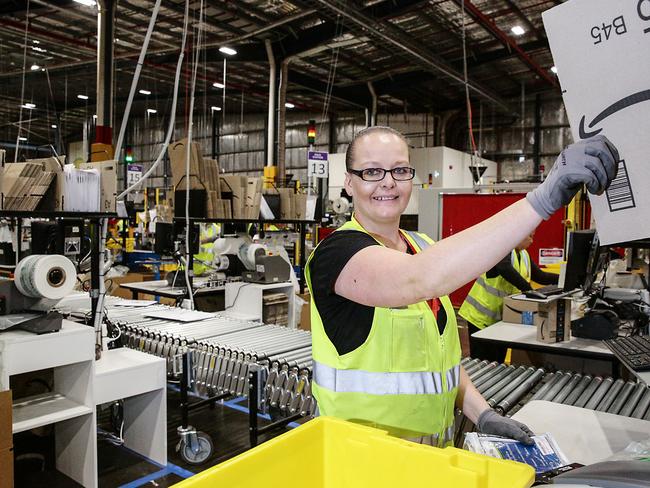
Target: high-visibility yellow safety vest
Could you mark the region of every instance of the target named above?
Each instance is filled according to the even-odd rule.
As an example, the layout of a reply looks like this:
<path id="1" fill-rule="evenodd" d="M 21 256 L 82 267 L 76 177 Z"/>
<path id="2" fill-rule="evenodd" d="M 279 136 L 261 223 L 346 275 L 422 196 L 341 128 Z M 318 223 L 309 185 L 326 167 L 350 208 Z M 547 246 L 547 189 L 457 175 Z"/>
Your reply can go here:
<path id="1" fill-rule="evenodd" d="M 340 355 L 326 334 L 315 301 L 311 300 L 312 352 L 314 361 L 312 389 L 321 415 L 332 416 L 376 427 L 402 438 L 415 438 L 430 436 L 426 442 L 440 447 L 452 444 L 454 429 L 454 406 L 460 380 L 461 349 L 454 312 L 449 297 L 439 297 L 447 316 L 447 322 L 441 337 L 433 311 L 426 301 L 396 308 L 376 307 L 370 333 L 365 343 L 353 351 Z M 432 244 L 432 240 L 423 234 L 399 230 L 417 252 Z M 369 234 L 353 216 L 352 220 L 337 230 L 355 230 Z M 305 278 L 313 297 L 310 267 L 313 252 L 306 265 Z M 345 327 L 356 327 L 353 322 Z"/>
<path id="2" fill-rule="evenodd" d="M 493 324 L 501 320 L 504 297 L 520 292 L 517 288 L 500 275 L 493 278 L 488 278 L 486 272 L 477 279 L 459 310 L 459 315 L 469 322 L 481 329 Z M 531 270 L 530 257 L 527 251 L 523 250 L 517 253 L 514 249 L 511 253 L 511 262 L 514 269 L 528 282 L 531 278 Z"/>
<path id="3" fill-rule="evenodd" d="M 211 223 L 213 224 L 201 224 L 200 233 L 200 237 L 201 241 L 209 238 L 211 241 L 204 244 L 200 244 L 199 253 L 194 255 L 193 270 L 196 275 L 201 275 L 209 272 L 212 268 L 201 263 L 208 263 L 212 264 L 214 258 L 212 248 L 213 250 L 213 241 L 218 237 L 220 230 L 218 224 Z"/>

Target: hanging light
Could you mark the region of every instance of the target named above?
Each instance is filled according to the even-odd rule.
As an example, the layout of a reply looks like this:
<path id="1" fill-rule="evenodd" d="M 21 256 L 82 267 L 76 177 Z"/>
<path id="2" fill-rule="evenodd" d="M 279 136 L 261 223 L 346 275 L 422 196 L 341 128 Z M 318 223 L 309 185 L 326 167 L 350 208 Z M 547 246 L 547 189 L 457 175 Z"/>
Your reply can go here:
<path id="1" fill-rule="evenodd" d="M 293 103 L 287 102 L 285 103 L 285 107 L 291 109 L 295 108 L 295 105 Z"/>
<path id="2" fill-rule="evenodd" d="M 151 95 L 151 91 L 143 89 L 142 89 L 138 91 L 140 92 L 138 93 L 145 95 Z"/>
<path id="3" fill-rule="evenodd" d="M 40 66 L 36 64 L 33 64 L 30 69 L 33 71 L 36 71 L 40 69 Z"/>
<path id="4" fill-rule="evenodd" d="M 226 86 L 223 84 L 218 82 L 214 82 L 212 86 L 219 89 L 222 89 Z"/>
<path id="5" fill-rule="evenodd" d="M 32 110 L 36 108 L 36 105 L 28 102 L 28 103 L 23 104 L 22 107 L 23 108 L 27 109 Z"/>
<path id="6" fill-rule="evenodd" d="M 237 54 L 237 52 L 235 49 L 225 46 L 223 46 L 219 48 L 219 50 L 220 52 L 227 55 L 232 56 Z"/>
<path id="7" fill-rule="evenodd" d="M 519 36 L 523 35 L 525 32 L 525 31 L 522 26 L 516 25 L 511 28 L 511 31 L 514 35 Z"/>
<path id="8" fill-rule="evenodd" d="M 551 72 L 554 72 L 552 73 L 557 74 L 558 70 L 557 70 L 556 66 L 553 66 L 550 68 Z"/>
<path id="9" fill-rule="evenodd" d="M 87 100 L 90 98 L 87 95 L 79 94 L 78 93 L 77 98 L 83 100 Z"/>
<path id="10" fill-rule="evenodd" d="M 94 0 L 75 0 L 73 1 L 82 5 L 92 7 L 96 5 L 96 1 Z"/>
<path id="11" fill-rule="evenodd" d="M 157 112 L 157 110 L 156 109 L 152 109 L 148 108 L 147 110 L 147 114 L 152 115 L 152 114 L 156 114 Z"/>
<path id="12" fill-rule="evenodd" d="M 216 106 L 212 106 L 211 109 L 213 111 L 221 111 L 221 107 Z"/>

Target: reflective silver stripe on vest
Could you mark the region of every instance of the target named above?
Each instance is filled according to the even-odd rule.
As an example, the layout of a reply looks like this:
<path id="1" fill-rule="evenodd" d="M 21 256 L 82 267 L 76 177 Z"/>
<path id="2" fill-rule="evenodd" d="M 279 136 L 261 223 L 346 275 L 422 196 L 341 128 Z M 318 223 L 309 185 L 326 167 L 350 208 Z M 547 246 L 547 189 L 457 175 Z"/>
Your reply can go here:
<path id="1" fill-rule="evenodd" d="M 501 312 L 495 312 L 489 309 L 480 303 L 473 297 L 468 294 L 465 300 L 477 310 L 495 321 L 499 321 L 501 318 Z"/>
<path id="2" fill-rule="evenodd" d="M 453 444 L 454 432 L 454 426 L 453 424 L 445 430 L 444 435 L 444 440 L 443 445 L 448 442 L 452 442 Z"/>
<path id="3" fill-rule="evenodd" d="M 509 295 L 505 292 L 488 284 L 483 277 L 484 276 L 480 276 L 476 281 L 479 285 L 483 287 L 487 292 L 491 294 L 501 298 L 506 296 Z"/>
<path id="4" fill-rule="evenodd" d="M 459 386 L 460 376 L 460 366 L 458 365 L 451 368 L 446 372 L 447 386 L 447 391 L 451 391 L 455 388 Z"/>
<path id="5" fill-rule="evenodd" d="M 339 370 L 314 360 L 313 379 L 316 384 L 324 388 L 338 392 L 352 392 L 376 395 L 403 394 L 437 394 L 444 393 L 441 373 L 435 372 L 371 372 L 360 370 Z M 451 391 L 459 385 L 460 375 L 460 366 L 456 365 L 445 372 L 447 383 L 447 391 Z"/>
<path id="6" fill-rule="evenodd" d="M 418 246 L 421 250 L 423 250 L 431 245 L 430 244 L 429 242 L 428 242 L 417 233 L 412 231 L 405 231 L 405 232 Z"/>

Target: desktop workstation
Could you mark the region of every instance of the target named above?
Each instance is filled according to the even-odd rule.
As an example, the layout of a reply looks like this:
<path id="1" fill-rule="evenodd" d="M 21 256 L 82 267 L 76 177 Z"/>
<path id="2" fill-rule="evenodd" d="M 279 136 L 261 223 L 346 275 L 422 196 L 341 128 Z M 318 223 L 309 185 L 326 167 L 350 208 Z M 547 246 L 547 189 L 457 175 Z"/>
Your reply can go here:
<path id="1" fill-rule="evenodd" d="M 504 299 L 503 320 L 473 334 L 474 340 L 513 349 L 513 362 L 521 363 L 521 358 L 541 359 L 541 364 L 532 364 L 547 371 L 536 390 L 522 402 L 523 406 L 511 416 L 524 423 L 537 433 L 550 432 L 571 462 L 589 465 L 603 461 L 624 449 L 632 442 L 646 442 L 650 437 L 650 359 L 634 348 L 641 348 L 648 337 L 648 289 L 638 289 L 607 287 L 615 280 L 605 275 L 610 261 L 610 247 L 600 247 L 595 231 L 582 231 L 570 235 L 566 269 L 556 290 L 526 293 Z M 592 371 L 596 365 L 602 366 L 596 375 Z M 525 352 L 515 356 L 515 350 Z M 563 302 L 564 309 L 556 305 Z M 646 286 L 645 279 L 639 279 Z"/>

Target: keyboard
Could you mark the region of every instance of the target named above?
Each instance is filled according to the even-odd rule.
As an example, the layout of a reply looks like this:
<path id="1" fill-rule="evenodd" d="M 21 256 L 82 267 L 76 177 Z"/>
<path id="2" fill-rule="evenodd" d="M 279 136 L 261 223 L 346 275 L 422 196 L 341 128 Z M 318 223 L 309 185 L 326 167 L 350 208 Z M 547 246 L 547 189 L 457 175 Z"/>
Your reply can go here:
<path id="1" fill-rule="evenodd" d="M 536 298 L 547 297 L 560 294 L 564 292 L 563 288 L 556 285 L 548 285 L 543 287 L 527 291 L 524 292 L 524 295 L 529 298 Z"/>
<path id="2" fill-rule="evenodd" d="M 650 338 L 647 336 L 632 336 L 630 337 L 621 337 L 614 339 L 609 339 L 604 341 L 607 346 L 621 362 L 625 363 L 631 369 L 637 371 L 650 371 Z"/>

